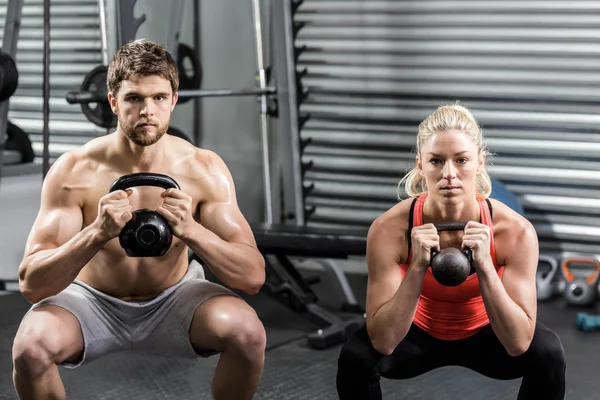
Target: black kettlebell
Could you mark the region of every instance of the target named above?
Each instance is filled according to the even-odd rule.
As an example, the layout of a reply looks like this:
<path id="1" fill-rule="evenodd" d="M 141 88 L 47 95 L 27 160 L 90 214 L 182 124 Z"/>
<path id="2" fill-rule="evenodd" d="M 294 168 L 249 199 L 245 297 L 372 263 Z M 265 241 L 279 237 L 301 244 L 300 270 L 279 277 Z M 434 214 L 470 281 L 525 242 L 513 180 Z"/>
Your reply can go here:
<path id="1" fill-rule="evenodd" d="M 470 249 L 463 251 L 457 248 L 444 248 L 439 252 L 431 249 L 431 259 L 430 264 L 434 278 L 441 284 L 445 286 L 457 286 L 464 282 L 468 276 L 475 272 L 472 266 L 472 254 Z M 452 223 L 446 223 L 434 224 L 438 231 L 449 231 L 464 230 L 466 222 L 454 222 Z"/>
<path id="2" fill-rule="evenodd" d="M 170 248 L 172 241 L 172 230 L 166 219 L 161 215 L 154 211 L 147 209 L 140 209 L 133 212 L 132 219 L 126 223 L 119 235 L 119 241 L 122 248 L 129 257 L 156 257 L 163 256 Z M 173 179 L 167 175 L 152 173 L 135 173 L 120 177 L 110 186 L 110 192 L 116 191 L 138 186 L 154 186 L 166 189 L 171 188 L 180 189 L 178 183 Z"/>

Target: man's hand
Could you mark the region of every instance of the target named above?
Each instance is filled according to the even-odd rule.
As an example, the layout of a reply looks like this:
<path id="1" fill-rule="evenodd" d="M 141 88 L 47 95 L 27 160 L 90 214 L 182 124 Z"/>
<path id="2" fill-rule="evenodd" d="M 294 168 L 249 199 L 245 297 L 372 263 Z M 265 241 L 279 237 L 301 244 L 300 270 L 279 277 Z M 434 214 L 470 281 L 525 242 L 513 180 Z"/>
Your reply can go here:
<path id="1" fill-rule="evenodd" d="M 155 210 L 168 221 L 174 236 L 182 238 L 196 222 L 193 217 L 192 212 L 192 198 L 181 190 L 170 188 L 161 193 L 161 197 L 163 198 L 163 203 Z"/>
<path id="2" fill-rule="evenodd" d="M 132 217 L 132 207 L 129 202 L 129 196 L 134 192 L 130 189 L 125 189 L 112 192 L 104 196 L 99 200 L 98 207 L 98 214 L 95 222 L 100 230 L 104 240 L 108 241 L 118 236 L 124 226 Z"/>

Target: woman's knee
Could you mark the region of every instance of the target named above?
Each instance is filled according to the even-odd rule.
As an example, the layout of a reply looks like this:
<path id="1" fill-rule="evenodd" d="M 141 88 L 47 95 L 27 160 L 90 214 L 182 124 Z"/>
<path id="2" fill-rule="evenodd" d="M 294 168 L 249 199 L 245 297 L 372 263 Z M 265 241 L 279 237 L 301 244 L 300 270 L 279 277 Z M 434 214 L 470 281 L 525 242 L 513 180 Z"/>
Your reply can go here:
<path id="1" fill-rule="evenodd" d="M 566 362 L 564 348 L 560 339 L 556 333 L 543 325 L 542 325 L 537 328 L 528 352 L 533 359 L 536 365 L 542 366 L 546 368 L 550 367 L 555 370 L 565 370 Z"/>
<path id="2" fill-rule="evenodd" d="M 361 328 L 352 335 L 346 343 L 342 347 L 338 359 L 338 369 L 350 369 L 367 373 L 371 373 L 379 362 L 383 356 L 374 349 L 369 338 L 366 328 Z"/>

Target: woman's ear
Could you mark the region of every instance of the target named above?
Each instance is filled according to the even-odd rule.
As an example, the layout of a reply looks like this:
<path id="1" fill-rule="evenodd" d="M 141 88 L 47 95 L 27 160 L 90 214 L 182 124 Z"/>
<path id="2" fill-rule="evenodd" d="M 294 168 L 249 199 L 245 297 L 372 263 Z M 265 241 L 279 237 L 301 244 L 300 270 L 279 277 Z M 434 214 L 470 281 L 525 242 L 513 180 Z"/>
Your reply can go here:
<path id="1" fill-rule="evenodd" d="M 424 174 L 423 170 L 422 169 L 422 163 L 419 155 L 417 154 L 415 158 L 416 164 L 416 168 L 418 169 L 419 173 L 419 175 L 423 176 Z"/>
<path id="2" fill-rule="evenodd" d="M 487 154 L 485 151 L 480 151 L 479 157 L 479 161 L 477 170 L 477 174 L 480 174 L 484 170 L 486 162 Z"/>

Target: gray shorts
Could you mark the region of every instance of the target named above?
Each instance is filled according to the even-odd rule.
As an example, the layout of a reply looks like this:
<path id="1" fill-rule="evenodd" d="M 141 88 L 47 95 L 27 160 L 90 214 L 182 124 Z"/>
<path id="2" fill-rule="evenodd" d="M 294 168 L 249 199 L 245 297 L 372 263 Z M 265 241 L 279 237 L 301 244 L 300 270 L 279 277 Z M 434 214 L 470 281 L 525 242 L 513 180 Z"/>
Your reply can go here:
<path id="1" fill-rule="evenodd" d="M 43 305 L 54 305 L 65 309 L 73 314 L 79 321 L 83 335 L 84 347 L 82 358 L 75 363 L 62 363 L 63 367 L 72 369 L 112 352 L 125 351 L 137 351 L 189 358 L 208 357 L 218 352 L 210 352 L 199 354 L 194 351 L 189 338 L 189 331 L 195 311 L 202 303 L 217 295 L 236 295 L 227 288 L 206 280 L 202 266 L 193 260 L 184 277 L 177 283 L 149 301 L 137 302 L 124 301 L 105 294 L 80 281 L 76 280 L 59 294 L 45 299 L 33 305 L 30 311 Z"/>

